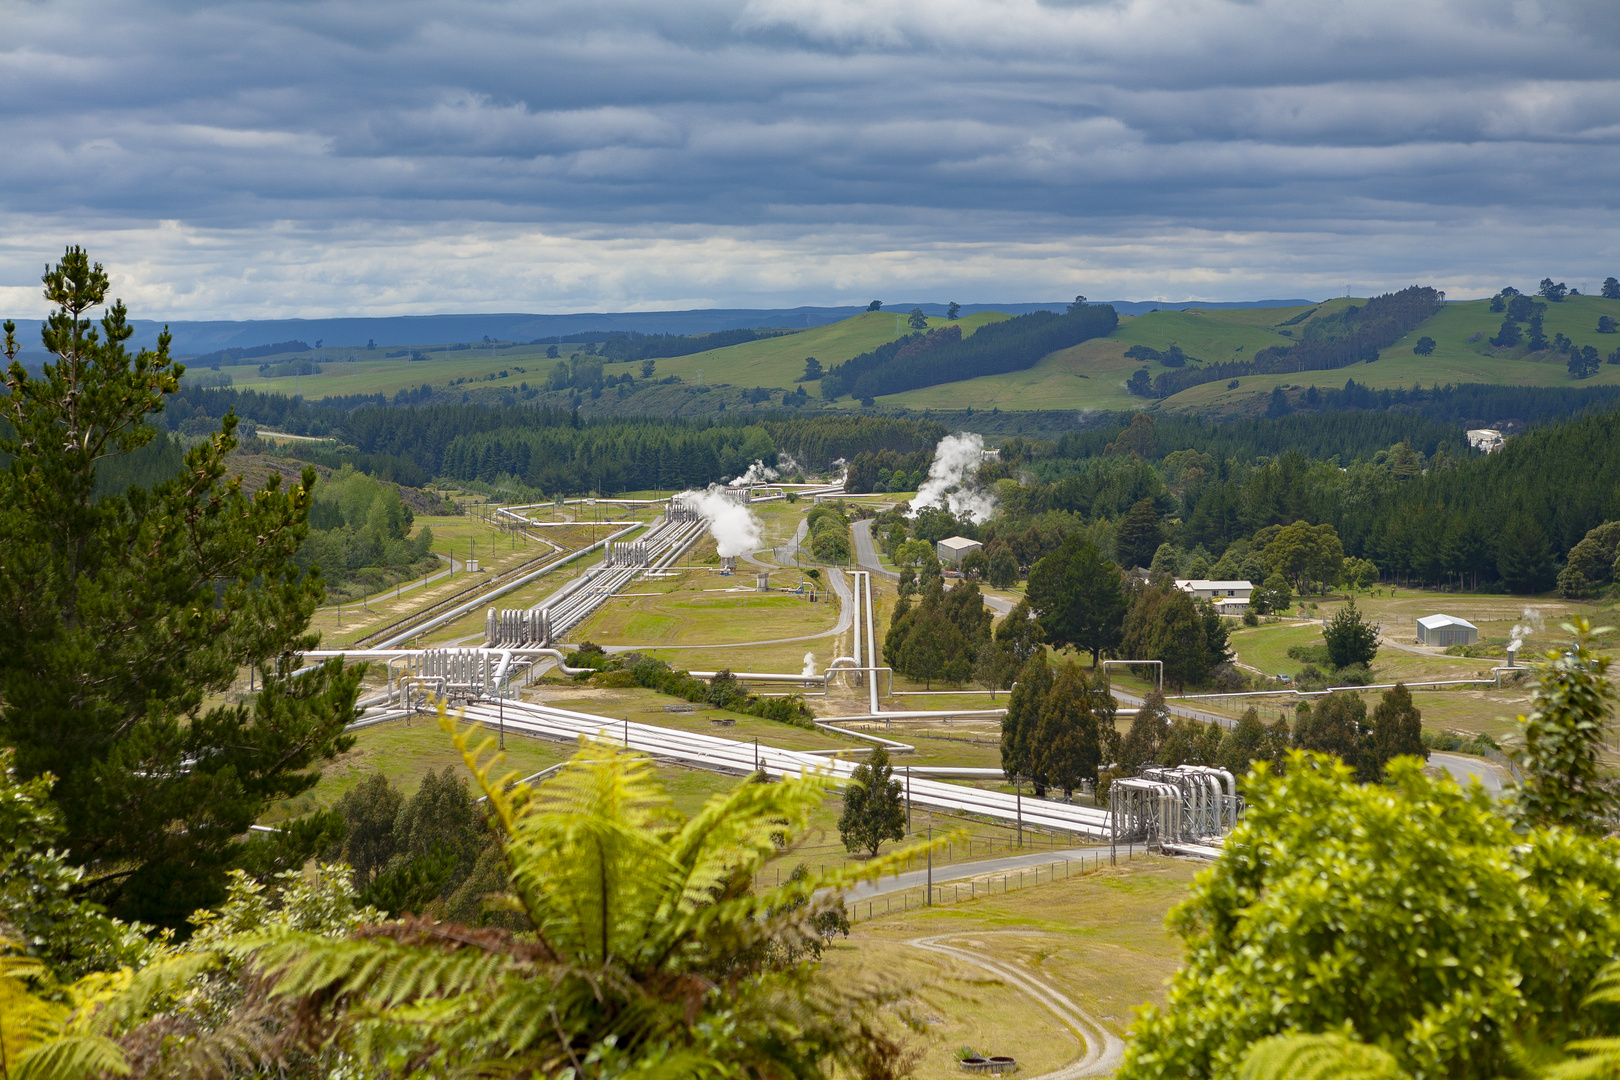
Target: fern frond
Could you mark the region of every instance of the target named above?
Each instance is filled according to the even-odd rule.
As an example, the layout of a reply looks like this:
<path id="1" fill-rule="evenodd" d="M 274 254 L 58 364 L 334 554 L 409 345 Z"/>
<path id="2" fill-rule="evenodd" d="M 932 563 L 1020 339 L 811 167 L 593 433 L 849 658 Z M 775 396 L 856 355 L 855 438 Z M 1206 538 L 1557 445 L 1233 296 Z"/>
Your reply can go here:
<path id="1" fill-rule="evenodd" d="M 1584 1056 L 1547 1067 L 1539 1073 L 1538 1080 L 1611 1080 L 1620 1074 L 1620 1037 L 1581 1040 L 1568 1044 L 1564 1049 Z"/>
<path id="2" fill-rule="evenodd" d="M 826 776 L 786 778 L 775 784 L 745 783 L 710 797 L 674 838 L 668 857 L 683 870 L 679 894 L 668 898 L 665 903 L 677 902 L 689 909 L 709 903 L 722 885 L 738 872 L 752 876 L 777 850 L 776 836 L 802 832 L 832 784 Z"/>
<path id="3" fill-rule="evenodd" d="M 1268 1038 L 1255 1044 L 1245 1057 L 1240 1070 L 1240 1080 L 1411 1080 L 1390 1054 L 1378 1047 L 1359 1042 L 1338 1033 L 1308 1034 L 1295 1033 Z"/>
<path id="4" fill-rule="evenodd" d="M 1591 990 L 1583 1001 L 1583 1007 L 1598 1003 L 1620 1003 L 1620 961 L 1613 961 L 1606 965 L 1594 979 Z"/>
<path id="5" fill-rule="evenodd" d="M 223 954 L 212 950 L 199 950 L 194 952 L 172 953 L 164 956 L 136 972 L 125 971 L 112 992 L 96 998 L 92 1022 L 94 1031 L 104 1035 L 150 1014 L 161 999 L 185 987 L 206 972 L 219 968 L 224 962 Z M 80 1006 L 92 1003 L 87 999 L 79 999 Z"/>
<path id="6" fill-rule="evenodd" d="M 529 785 L 513 784 L 521 775 L 512 769 L 495 777 L 495 770 L 505 765 L 504 753 L 499 751 L 497 740 L 487 735 L 474 746 L 472 738 L 485 728 L 476 721 L 462 728 L 448 712 L 442 700 L 434 700 L 440 729 L 451 736 L 453 745 L 474 777 L 503 828 L 510 835 L 515 821 L 529 797 Z"/>
<path id="7" fill-rule="evenodd" d="M 93 1034 L 72 1034 L 59 1037 L 20 1055 L 11 1068 L 11 1076 L 16 1080 L 76 1080 L 108 1074 L 128 1075 L 130 1067 L 122 1049 L 109 1038 Z"/>
<path id="8" fill-rule="evenodd" d="M 519 963 L 511 957 L 471 948 L 449 950 L 414 947 L 383 938 L 332 939 L 311 935 L 283 935 L 248 943 L 257 961 L 272 979 L 274 997 L 300 997 L 318 994 L 333 994 L 363 998 L 385 1009 L 416 999 L 464 995 L 486 989 L 497 975 Z"/>

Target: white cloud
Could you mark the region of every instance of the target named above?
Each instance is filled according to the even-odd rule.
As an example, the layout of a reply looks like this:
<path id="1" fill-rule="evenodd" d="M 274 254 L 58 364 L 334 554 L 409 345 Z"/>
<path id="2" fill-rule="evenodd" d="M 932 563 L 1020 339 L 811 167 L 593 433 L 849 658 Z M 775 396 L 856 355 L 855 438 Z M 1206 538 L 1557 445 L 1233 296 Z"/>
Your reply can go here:
<path id="1" fill-rule="evenodd" d="M 390 3 L 1 2 L 8 30 L 0 49 L 0 304 L 22 312 L 41 266 L 68 242 L 85 242 L 153 306 L 174 317 L 483 310 L 579 310 L 827 302 L 948 293 L 963 301 L 1092 295 L 1239 298 L 1420 280 L 1449 284 L 1608 274 L 1620 263 L 1611 181 L 1620 162 L 1620 7 L 1602 0 L 1095 0 L 695 0 L 691 3 Z"/>

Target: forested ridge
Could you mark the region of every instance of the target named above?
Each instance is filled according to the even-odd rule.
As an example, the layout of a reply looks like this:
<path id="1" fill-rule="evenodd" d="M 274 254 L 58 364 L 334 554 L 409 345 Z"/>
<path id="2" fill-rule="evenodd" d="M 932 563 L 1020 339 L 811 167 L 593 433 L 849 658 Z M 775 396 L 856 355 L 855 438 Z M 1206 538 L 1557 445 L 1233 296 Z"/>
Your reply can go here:
<path id="1" fill-rule="evenodd" d="M 860 451 L 889 449 L 908 453 L 931 447 L 946 431 L 937 423 L 892 418 L 839 415 L 825 417 L 757 419 L 749 417 L 684 421 L 663 419 L 583 421 L 571 410 L 439 404 L 425 407 L 362 408 L 343 418 L 336 433 L 359 453 L 383 461 L 413 462 L 428 477 L 488 481 L 507 474 L 548 492 L 615 491 L 701 485 L 746 471 L 749 463 L 785 452 L 806 469 L 825 470 L 837 459 Z M 295 453 L 313 456 L 332 452 L 294 448 Z"/>

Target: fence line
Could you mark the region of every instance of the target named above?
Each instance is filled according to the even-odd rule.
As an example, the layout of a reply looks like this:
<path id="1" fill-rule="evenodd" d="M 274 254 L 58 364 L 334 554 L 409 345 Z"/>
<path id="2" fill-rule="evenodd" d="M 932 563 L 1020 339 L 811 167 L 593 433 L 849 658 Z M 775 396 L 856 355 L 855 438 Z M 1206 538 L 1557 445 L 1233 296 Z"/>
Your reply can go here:
<path id="1" fill-rule="evenodd" d="M 1008 893 L 1058 880 L 1095 874 L 1101 869 L 1101 852 L 1089 859 L 1060 860 L 1021 869 L 977 876 L 964 880 L 932 884 L 932 906 L 951 905 Z M 868 921 L 899 911 L 904 912 L 928 906 L 926 896 L 929 886 L 917 886 L 864 900 L 846 902 L 846 910 L 852 923 Z M 1127 851 L 1127 860 L 1134 859 L 1134 847 Z"/>

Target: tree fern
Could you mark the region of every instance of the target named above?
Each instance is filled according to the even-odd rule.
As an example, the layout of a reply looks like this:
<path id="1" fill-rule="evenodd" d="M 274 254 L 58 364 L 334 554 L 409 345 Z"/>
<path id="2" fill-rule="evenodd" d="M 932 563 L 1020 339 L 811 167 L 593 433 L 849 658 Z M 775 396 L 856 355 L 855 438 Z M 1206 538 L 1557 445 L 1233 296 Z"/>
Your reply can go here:
<path id="1" fill-rule="evenodd" d="M 33 958 L 0 955 L 0 1074 L 8 1080 L 73 1080 L 106 1074 L 123 1075 L 131 1071 L 121 1048 L 103 1033 L 98 1011 L 128 985 L 130 971 L 87 976 L 66 987 L 55 985 L 45 965 Z M 0 948 L 13 948 L 12 942 L 0 939 Z"/>
<path id="2" fill-rule="evenodd" d="M 753 891 L 748 885 L 785 839 L 801 833 L 829 787 L 827 777 L 789 778 L 777 783 L 746 782 L 713 797 L 689 820 L 675 809 L 649 758 L 586 740 L 567 767 L 538 789 L 515 783 L 489 738 L 458 726 L 441 710 L 441 722 L 481 786 L 503 837 L 511 893 L 496 902 L 525 916 L 534 931 L 523 934 L 414 919 L 361 928 L 342 941 L 289 931 L 239 939 L 233 946 L 273 980 L 273 995 L 303 1020 L 333 1034 L 371 1071 L 575 1074 L 810 1076 L 828 1062 L 853 1076 L 885 1076 L 904 1058 L 886 1031 L 882 1008 L 897 997 L 885 984 L 826 987 L 811 964 L 770 958 L 797 957 L 839 889 L 894 870 L 914 850 L 824 875 L 796 875 L 779 889 Z"/>
<path id="3" fill-rule="evenodd" d="M 1549 1067 L 1542 1072 L 1543 1080 L 1609 1080 L 1620 1075 L 1620 1037 L 1612 1036 L 1580 1040 L 1570 1043 L 1565 1049 L 1581 1056 Z M 1592 989 L 1582 1003 L 1584 1007 L 1620 1004 L 1620 961 L 1615 961 L 1604 968 L 1593 982 Z"/>
<path id="4" fill-rule="evenodd" d="M 1241 1080 L 1409 1080 L 1408 1074 L 1401 1070 L 1393 1057 L 1381 1048 L 1356 1041 L 1339 1033 L 1309 1034 L 1296 1033 L 1268 1038 L 1254 1045 L 1245 1056 L 1240 1073 Z"/>

